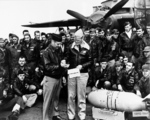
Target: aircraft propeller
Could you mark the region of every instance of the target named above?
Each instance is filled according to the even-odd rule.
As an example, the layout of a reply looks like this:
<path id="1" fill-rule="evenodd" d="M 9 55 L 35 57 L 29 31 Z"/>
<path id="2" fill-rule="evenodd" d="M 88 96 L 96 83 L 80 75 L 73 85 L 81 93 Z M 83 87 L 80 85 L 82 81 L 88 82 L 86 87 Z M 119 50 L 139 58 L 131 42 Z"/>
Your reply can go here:
<path id="1" fill-rule="evenodd" d="M 92 20 L 90 18 L 86 17 L 79 13 L 71 10 L 67 10 L 67 13 L 72 16 L 82 21 L 83 25 L 86 26 L 90 26 L 92 22 Z"/>
<path id="2" fill-rule="evenodd" d="M 87 18 L 81 14 L 77 12 L 71 10 L 67 10 L 67 13 L 72 16 L 82 21 L 86 20 Z"/>
<path id="3" fill-rule="evenodd" d="M 71 10 L 67 10 L 67 13 L 76 18 L 82 21 L 84 24 L 85 25 L 89 27 L 93 26 L 94 25 L 101 24 L 102 21 L 102 25 L 104 23 L 107 18 L 116 12 L 124 6 L 128 1 L 129 0 L 122 0 L 118 3 L 112 8 L 101 18 L 96 21 L 93 21 L 90 17 L 88 18 L 79 13 L 76 12 Z"/>

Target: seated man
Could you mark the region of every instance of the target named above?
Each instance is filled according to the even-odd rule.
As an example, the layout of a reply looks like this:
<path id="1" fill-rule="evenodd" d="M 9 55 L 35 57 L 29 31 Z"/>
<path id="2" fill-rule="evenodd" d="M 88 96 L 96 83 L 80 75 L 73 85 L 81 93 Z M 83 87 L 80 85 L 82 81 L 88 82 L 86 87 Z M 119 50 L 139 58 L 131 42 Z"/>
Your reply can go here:
<path id="1" fill-rule="evenodd" d="M 34 74 L 33 75 L 34 71 L 31 70 L 31 67 L 26 64 L 26 58 L 24 56 L 20 56 L 18 60 L 18 65 L 16 66 L 12 72 L 11 77 L 11 83 L 13 83 L 15 78 L 16 78 L 19 70 L 20 70 L 24 71 L 26 78 L 31 79 L 32 79 Z"/>
<path id="2" fill-rule="evenodd" d="M 143 76 L 142 77 L 138 82 L 136 85 L 136 90 L 138 91 L 137 94 L 143 98 L 147 96 L 149 93 L 150 95 L 150 88 L 149 90 L 150 86 L 150 66 L 148 64 L 144 64 L 142 67 L 142 72 Z"/>
<path id="3" fill-rule="evenodd" d="M 25 73 L 21 70 L 19 70 L 18 73 L 17 77 L 14 82 L 14 91 L 15 95 L 19 96 L 23 98 L 23 102 L 24 101 L 26 106 L 31 107 L 35 102 L 37 98 L 36 89 L 37 87 L 33 84 L 34 83 L 25 77 Z M 41 94 L 43 92 L 39 89 L 37 93 Z"/>
<path id="4" fill-rule="evenodd" d="M 120 91 L 131 92 L 135 93 L 135 85 L 137 82 L 139 78 L 138 73 L 135 71 L 134 67 L 134 63 L 130 62 L 128 62 L 127 61 L 126 66 L 125 68 L 119 76 L 118 81 L 117 79 L 118 90 Z"/>
<path id="5" fill-rule="evenodd" d="M 95 86 L 97 89 L 106 88 L 104 89 L 109 89 L 111 86 L 111 82 L 110 81 L 111 75 L 109 69 L 107 65 L 107 59 L 103 58 L 103 60 L 102 58 L 100 62 L 100 66 L 98 66 L 95 70 L 95 77 L 96 81 Z M 94 87 L 93 89 L 95 89 Z"/>
<path id="6" fill-rule="evenodd" d="M 31 70 L 31 67 L 26 64 L 26 60 L 25 57 L 21 56 L 20 58 L 19 56 L 18 64 L 19 65 L 15 67 L 12 73 L 11 78 L 11 82 L 13 85 L 16 78 L 17 78 L 18 74 L 19 71 L 23 71 L 24 75 L 25 73 L 25 78 L 29 80 L 30 82 L 31 83 L 37 88 L 33 91 L 35 92 L 36 91 L 42 91 L 40 84 L 36 81 L 36 77 L 35 76 L 34 71 Z M 42 95 L 40 94 L 42 93 L 38 92 L 38 95 Z"/>
<path id="7" fill-rule="evenodd" d="M 12 109 L 12 111 L 11 115 L 9 115 L 8 119 L 11 120 L 17 120 L 20 112 L 20 109 L 24 109 L 25 106 L 24 105 L 23 98 L 21 97 L 14 97 L 13 91 L 8 83 L 4 74 L 2 74 L 4 73 L 0 71 L 0 111 L 8 110 Z"/>
<path id="8" fill-rule="evenodd" d="M 115 64 L 115 68 L 112 68 L 111 71 L 111 78 L 112 90 L 118 90 L 117 81 L 117 80 L 119 77 L 119 76 L 122 72 L 123 65 L 122 64 L 120 61 L 116 61 Z"/>
<path id="9" fill-rule="evenodd" d="M 119 44 L 117 43 L 118 41 L 119 31 L 117 29 L 113 29 L 109 35 L 109 31 L 108 34 L 106 33 L 107 42 L 105 54 L 105 58 L 106 56 L 108 60 L 108 66 L 110 67 L 114 67 L 115 65 L 115 60 L 117 60 L 119 55 Z"/>

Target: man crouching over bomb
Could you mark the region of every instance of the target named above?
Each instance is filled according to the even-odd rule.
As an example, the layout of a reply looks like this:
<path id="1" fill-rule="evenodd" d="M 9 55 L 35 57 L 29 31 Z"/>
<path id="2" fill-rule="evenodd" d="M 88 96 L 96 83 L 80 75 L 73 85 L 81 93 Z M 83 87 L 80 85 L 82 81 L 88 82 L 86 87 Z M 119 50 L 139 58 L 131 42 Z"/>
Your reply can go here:
<path id="1" fill-rule="evenodd" d="M 147 103 L 144 105 L 146 105 L 146 109 L 150 112 L 150 100 L 149 98 L 150 94 L 149 96 L 150 92 L 150 65 L 148 64 L 144 64 L 142 67 L 142 76 L 139 81 L 135 84 L 135 87 L 136 95 L 138 95 L 138 96 L 143 98 L 142 102 L 143 102 Z M 131 113 L 125 112 L 125 117 L 129 119 L 133 117 L 132 116 Z M 149 117 L 148 118 L 149 120 Z"/>
<path id="2" fill-rule="evenodd" d="M 22 97 L 14 97 L 14 95 L 12 89 L 8 83 L 8 81 L 6 77 L 5 70 L 1 71 L 0 72 L 0 111 L 9 110 L 11 109 L 12 110 L 11 115 L 8 116 L 8 120 L 17 120 L 20 113 L 20 110 L 23 109 L 24 109 L 25 105 L 24 107 L 24 103 Z"/>
<path id="3" fill-rule="evenodd" d="M 95 67 L 95 77 L 97 81 L 96 80 L 95 87 L 92 88 L 92 90 L 103 89 L 110 89 L 111 85 L 110 79 L 111 77 L 110 68 L 108 66 L 108 62 L 106 58 L 102 58 L 100 62 L 100 67 L 99 65 L 96 69 Z"/>
<path id="4" fill-rule="evenodd" d="M 145 99 L 143 100 L 145 101 L 147 101 L 148 98 L 146 97 L 149 93 L 150 95 L 150 88 L 149 90 L 150 86 L 150 65 L 148 64 L 144 64 L 142 67 L 142 73 L 143 75 L 136 85 L 136 87 L 135 88 L 138 94 L 137 95 Z M 149 103 L 150 99 L 148 102 L 146 102 L 147 108 L 150 112 L 150 101 Z"/>

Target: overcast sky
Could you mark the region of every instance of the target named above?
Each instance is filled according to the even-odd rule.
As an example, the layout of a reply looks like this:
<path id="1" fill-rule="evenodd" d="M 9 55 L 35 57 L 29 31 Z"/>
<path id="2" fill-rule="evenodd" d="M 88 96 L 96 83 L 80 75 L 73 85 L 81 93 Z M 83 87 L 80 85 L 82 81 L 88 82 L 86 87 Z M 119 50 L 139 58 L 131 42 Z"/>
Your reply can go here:
<path id="1" fill-rule="evenodd" d="M 0 37 L 7 38 L 9 33 L 13 33 L 17 34 L 21 39 L 22 37 L 22 32 L 24 29 L 28 29 L 30 31 L 32 38 L 33 36 L 33 31 L 38 30 L 45 32 L 51 31 L 49 32 L 55 32 L 56 30 L 56 28 L 53 29 L 49 28 L 44 29 L 38 28 L 29 28 L 21 27 L 21 25 L 25 24 L 29 24 L 29 22 L 37 23 L 42 22 L 46 22 L 58 20 L 62 20 L 70 18 L 74 18 L 66 13 L 66 12 L 68 9 L 73 10 L 82 14 L 86 16 L 90 15 L 93 11 L 93 9 L 92 7 L 97 5 L 98 7 L 103 0 L 0 0 Z"/>

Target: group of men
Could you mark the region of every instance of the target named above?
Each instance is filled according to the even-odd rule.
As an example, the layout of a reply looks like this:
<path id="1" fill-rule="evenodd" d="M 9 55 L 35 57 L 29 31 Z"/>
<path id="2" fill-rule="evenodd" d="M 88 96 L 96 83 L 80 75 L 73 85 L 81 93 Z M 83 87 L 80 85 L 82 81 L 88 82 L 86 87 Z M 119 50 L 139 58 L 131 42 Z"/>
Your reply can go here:
<path id="1" fill-rule="evenodd" d="M 150 88 L 150 39 L 150 29 L 148 25 L 146 30 L 141 27 L 136 28 L 136 31 L 132 29 L 132 26 L 130 22 L 124 22 L 124 30 L 121 34 L 117 28 L 112 30 L 108 29 L 105 30 L 101 28 L 79 29 L 74 33 L 66 33 L 62 27 L 59 31 L 59 34 L 51 33 L 40 33 L 40 31 L 35 31 L 34 34 L 35 38 L 32 39 L 28 30 L 23 30 L 23 39 L 19 39 L 17 35 L 13 34 L 9 34 L 9 40 L 0 39 L 0 110 L 12 109 L 12 113 L 9 117 L 10 120 L 17 119 L 22 109 L 26 107 L 31 107 L 36 101 L 38 97 L 43 97 L 43 120 L 49 120 L 51 115 L 53 120 L 61 120 L 58 107 L 60 91 L 62 87 L 62 83 L 65 78 L 68 92 L 67 109 L 68 120 L 75 120 L 76 116 L 76 108 L 75 101 L 77 96 L 78 116 L 80 120 L 85 120 L 86 116 L 86 94 L 88 89 L 93 90 L 102 89 L 117 90 L 127 92 L 132 92 L 142 97 L 144 97 L 150 93 L 149 86 Z"/>

